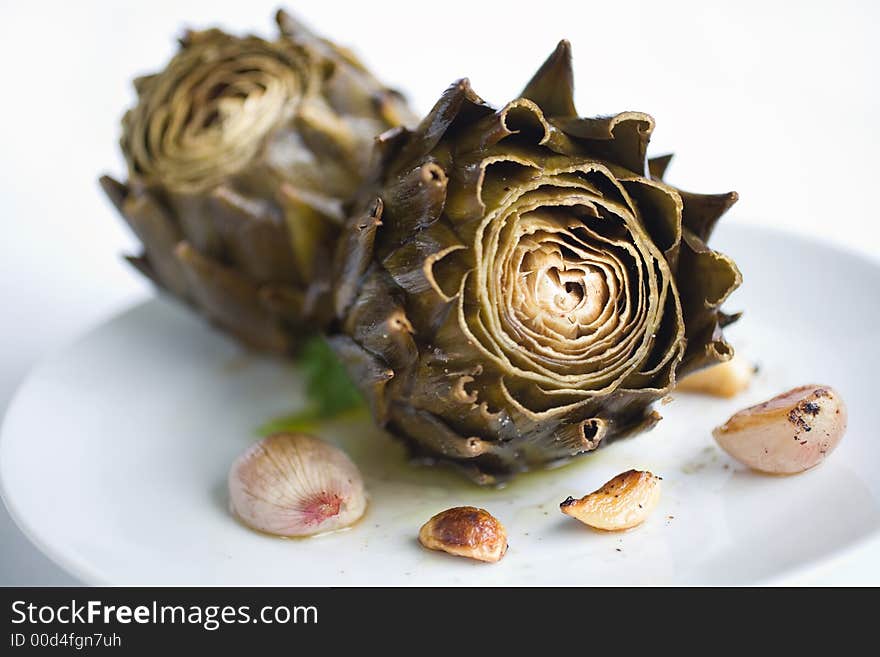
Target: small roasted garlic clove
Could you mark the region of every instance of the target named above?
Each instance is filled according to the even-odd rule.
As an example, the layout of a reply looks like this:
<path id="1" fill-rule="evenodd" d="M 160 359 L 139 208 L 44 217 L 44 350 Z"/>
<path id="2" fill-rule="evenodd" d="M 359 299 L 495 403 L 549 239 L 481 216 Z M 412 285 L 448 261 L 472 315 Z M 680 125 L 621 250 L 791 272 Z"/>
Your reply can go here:
<path id="1" fill-rule="evenodd" d="M 262 532 L 287 537 L 302 537 L 342 529 L 354 523 L 364 514 L 367 502 L 363 481 L 357 468 L 344 452 L 332 445 L 310 435 L 293 433 L 280 433 L 268 437 L 253 445 L 237 458 L 229 472 L 228 481 L 231 511 L 246 525 Z"/>
<path id="2" fill-rule="evenodd" d="M 755 366 L 739 355 L 735 355 L 729 360 L 691 374 L 679 381 L 675 389 L 681 392 L 696 393 L 726 398 L 732 398 L 747 388 L 755 374 Z"/>
<path id="3" fill-rule="evenodd" d="M 725 423 L 714 430 L 713 435 L 720 447 L 737 460 L 755 470 L 772 474 L 794 474 L 810 469 L 822 461 L 838 444 L 845 432 L 847 424 L 847 411 L 841 396 L 832 387 L 817 385 L 805 385 L 791 390 L 762 403 L 737 412 Z"/>
<path id="4" fill-rule="evenodd" d="M 568 498 L 560 504 L 560 509 L 563 513 L 572 517 L 593 528 L 610 531 L 618 531 L 632 528 L 644 522 L 659 501 L 661 489 L 660 478 L 647 471 L 630 470 L 614 477 L 599 489 L 579 499 Z"/>
<path id="5" fill-rule="evenodd" d="M 486 562 L 497 562 L 504 556 L 508 547 L 506 530 L 500 522 L 486 510 L 469 506 L 450 508 L 434 516 L 420 528 L 419 541 L 426 548 Z"/>

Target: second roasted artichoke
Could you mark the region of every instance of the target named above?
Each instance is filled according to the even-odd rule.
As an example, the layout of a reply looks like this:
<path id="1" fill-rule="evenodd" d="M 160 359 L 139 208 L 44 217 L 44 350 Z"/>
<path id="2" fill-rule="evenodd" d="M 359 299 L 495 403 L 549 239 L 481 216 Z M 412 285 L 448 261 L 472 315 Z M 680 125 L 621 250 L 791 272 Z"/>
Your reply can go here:
<path id="1" fill-rule="evenodd" d="M 144 253 L 131 261 L 161 287 L 194 306 L 214 322 L 252 346 L 286 354 L 296 347 L 300 333 L 320 328 L 328 318 L 328 267 L 343 220 L 342 204 L 358 190 L 369 160 L 375 135 L 411 119 L 403 98 L 380 84 L 349 52 L 311 33 L 283 11 L 277 14 L 281 35 L 271 42 L 254 36 L 239 38 L 215 29 L 188 33 L 181 41 L 181 49 L 162 72 L 135 81 L 139 102 L 124 118 L 121 144 L 130 172 L 126 185 L 104 176 L 102 186 L 143 243 Z"/>
<path id="2" fill-rule="evenodd" d="M 730 357 L 733 351 L 720 332 L 731 319 L 718 308 L 742 279 L 733 261 L 705 244 L 717 220 L 736 199 L 736 194 L 704 195 L 683 192 L 660 181 L 668 157 L 648 162 L 645 155 L 654 122 L 647 114 L 627 112 L 608 118 L 579 118 L 574 107 L 570 48 L 563 41 L 518 98 L 497 111 L 478 97 L 464 79 L 448 89 L 416 130 L 394 129 L 379 138 L 380 156 L 371 187 L 340 241 L 334 302 L 339 325 L 331 342 L 367 398 L 378 421 L 408 443 L 415 455 L 456 463 L 481 483 L 493 483 L 510 474 L 593 450 L 603 441 L 653 424 L 659 417 L 650 405 L 669 391 L 679 376 Z"/>

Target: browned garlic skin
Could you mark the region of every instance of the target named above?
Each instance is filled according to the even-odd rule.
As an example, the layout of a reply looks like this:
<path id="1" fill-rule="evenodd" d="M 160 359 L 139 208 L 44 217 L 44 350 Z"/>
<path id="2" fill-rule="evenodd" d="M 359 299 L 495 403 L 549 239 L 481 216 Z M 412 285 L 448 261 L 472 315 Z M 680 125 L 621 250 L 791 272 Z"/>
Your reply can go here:
<path id="1" fill-rule="evenodd" d="M 847 428 L 847 411 L 841 396 L 832 387 L 812 384 L 795 388 L 762 403 L 737 412 L 725 423 L 714 430 L 713 435 L 720 446 L 731 456 L 754 470 L 772 474 L 793 474 L 805 471 L 819 464 L 839 443 Z"/>
<path id="2" fill-rule="evenodd" d="M 593 528 L 609 531 L 618 531 L 636 527 L 646 520 L 659 501 L 661 489 L 660 478 L 647 471 L 630 470 L 618 475 L 606 483 L 599 489 L 577 500 L 571 497 L 560 503 L 560 509 L 563 513 L 572 517 Z"/>
<path id="3" fill-rule="evenodd" d="M 361 476 L 357 468 L 344 452 L 320 439 L 304 434 L 280 433 L 268 437 L 253 445 L 237 458 L 230 471 L 228 479 L 231 512 L 248 526 L 262 532 L 285 537 L 302 537 L 339 530 L 355 523 L 366 511 L 366 494 Z"/>
<path id="4" fill-rule="evenodd" d="M 428 549 L 443 551 L 458 556 L 466 557 L 485 562 L 497 562 L 505 555 L 508 546 L 506 531 L 502 524 L 486 510 L 469 506 L 448 509 L 434 516 L 419 530 L 419 542 Z"/>

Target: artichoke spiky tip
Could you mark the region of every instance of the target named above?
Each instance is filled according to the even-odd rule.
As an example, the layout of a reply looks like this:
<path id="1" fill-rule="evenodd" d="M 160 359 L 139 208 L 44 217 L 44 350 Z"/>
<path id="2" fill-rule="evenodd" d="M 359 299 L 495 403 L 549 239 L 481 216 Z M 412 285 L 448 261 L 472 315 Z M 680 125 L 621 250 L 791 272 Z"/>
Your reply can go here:
<path id="1" fill-rule="evenodd" d="M 572 117 L 577 115 L 573 97 L 574 91 L 574 81 L 571 43 L 566 39 L 561 39 L 556 48 L 536 72 L 519 95 L 533 101 L 547 114 L 551 116 Z"/>
<path id="2" fill-rule="evenodd" d="M 650 176 L 656 180 L 663 180 L 667 169 L 674 155 L 673 153 L 669 153 L 653 157 L 648 160 L 648 167 Z"/>
<path id="3" fill-rule="evenodd" d="M 570 58 L 572 57 L 572 48 L 571 43 L 568 39 L 562 38 L 558 43 L 554 54 L 559 55 Z"/>
<path id="4" fill-rule="evenodd" d="M 285 36 L 292 36 L 298 32 L 307 32 L 305 26 L 296 18 L 282 7 L 280 7 L 275 11 L 274 19 L 280 33 Z"/>
<path id="5" fill-rule="evenodd" d="M 99 184 L 105 194 L 117 209 L 121 213 L 123 205 L 128 194 L 128 189 L 126 185 L 118 181 L 109 175 L 104 174 L 99 179 Z"/>

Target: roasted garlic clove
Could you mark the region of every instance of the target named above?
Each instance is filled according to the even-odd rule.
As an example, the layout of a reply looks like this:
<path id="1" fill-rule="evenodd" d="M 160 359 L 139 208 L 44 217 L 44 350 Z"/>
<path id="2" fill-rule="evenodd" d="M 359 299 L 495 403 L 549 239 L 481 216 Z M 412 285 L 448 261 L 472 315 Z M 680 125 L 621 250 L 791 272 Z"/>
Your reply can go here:
<path id="1" fill-rule="evenodd" d="M 341 450 L 317 438 L 304 434 L 280 433 L 268 437 L 251 446 L 233 464 L 228 479 L 231 512 L 249 526 L 259 531 L 286 537 L 302 537 L 345 528 L 358 520 L 366 510 L 366 494 L 361 476 L 356 466 Z"/>
<path id="2" fill-rule="evenodd" d="M 420 528 L 419 541 L 426 548 L 486 562 L 497 562 L 505 555 L 508 546 L 506 531 L 502 524 L 486 510 L 469 506 L 450 508 L 434 516 Z"/>
<path id="3" fill-rule="evenodd" d="M 597 529 L 612 531 L 624 530 L 637 526 L 646 520 L 659 501 L 661 489 L 660 478 L 647 471 L 630 470 L 616 476 L 597 490 L 579 499 L 568 498 L 559 505 L 563 513 L 573 517 L 587 525 Z"/>
<path id="4" fill-rule="evenodd" d="M 734 458 L 753 469 L 772 474 L 791 474 L 801 472 L 817 465 L 836 447 L 845 432 L 847 424 L 847 412 L 843 401 L 837 392 L 827 386 L 807 385 L 796 388 L 755 406 L 744 409 L 735 414 L 724 424 L 713 431 L 713 435 L 720 446 Z"/>
<path id="5" fill-rule="evenodd" d="M 682 379 L 676 386 L 677 391 L 703 394 L 727 398 L 732 398 L 747 388 L 755 374 L 755 366 L 740 356 L 736 355 L 731 359 L 689 375 Z"/>

